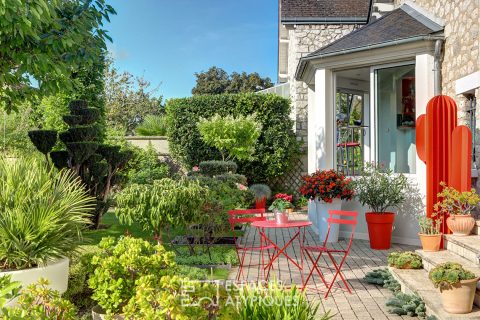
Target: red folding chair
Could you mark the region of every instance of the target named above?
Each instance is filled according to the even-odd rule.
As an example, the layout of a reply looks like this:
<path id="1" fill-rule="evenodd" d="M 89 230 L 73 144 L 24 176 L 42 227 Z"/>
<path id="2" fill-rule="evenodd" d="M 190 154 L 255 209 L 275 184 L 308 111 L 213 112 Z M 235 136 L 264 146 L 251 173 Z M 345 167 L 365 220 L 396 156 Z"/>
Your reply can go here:
<path id="1" fill-rule="evenodd" d="M 316 271 L 324 284 L 328 289 L 325 295 L 326 299 L 336 281 L 337 276 L 339 276 L 348 292 L 352 293 L 341 271 L 341 269 L 347 257 L 353 242 L 353 238 L 357 222 L 358 212 L 334 210 L 329 210 L 328 229 L 325 240 L 322 246 L 304 246 L 303 251 L 312 263 L 312 267 L 303 285 L 303 289 L 304 291 L 314 271 Z M 342 250 L 338 249 L 328 248 L 327 245 L 329 235 L 332 224 L 347 225 L 351 226 L 351 232 L 348 247 Z M 330 268 L 336 271 L 332 281 L 329 286 L 320 270 L 318 264 L 324 252 L 328 255 L 335 268 Z M 337 262 L 331 253 L 344 253 L 340 264 L 337 264 Z M 314 260 L 314 253 L 318 253 L 318 257 Z"/>
<path id="2" fill-rule="evenodd" d="M 256 246 L 253 242 L 251 244 L 241 243 L 235 232 L 235 226 L 248 224 L 257 221 L 266 221 L 265 208 L 260 209 L 232 210 L 228 211 L 229 217 L 229 222 L 232 229 L 237 255 L 239 262 L 239 271 L 235 280 L 239 281 L 241 275 L 244 280 L 245 278 L 243 268 L 247 251 L 257 251 L 261 253 L 259 258 L 263 261 L 257 265 L 248 265 L 251 266 L 264 266 L 264 252 L 266 249 L 270 259 L 271 258 L 269 249 L 274 249 L 271 255 L 275 254 L 275 249 L 274 245 L 270 245 L 264 244 L 262 237 L 259 236 L 260 240 L 260 246 Z M 270 270 L 273 266 L 268 269 L 267 277 L 268 277 Z M 265 269 L 264 272 L 264 279 L 265 277 Z"/>

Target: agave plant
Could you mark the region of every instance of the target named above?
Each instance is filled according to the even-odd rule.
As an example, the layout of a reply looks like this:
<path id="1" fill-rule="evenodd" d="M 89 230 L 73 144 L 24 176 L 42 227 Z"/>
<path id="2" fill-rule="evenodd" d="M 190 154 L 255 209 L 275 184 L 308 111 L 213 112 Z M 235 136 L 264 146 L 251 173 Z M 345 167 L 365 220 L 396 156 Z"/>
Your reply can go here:
<path id="1" fill-rule="evenodd" d="M 144 119 L 142 123 L 136 127 L 135 131 L 137 135 L 144 136 L 162 136 L 166 135 L 167 131 L 167 127 L 166 120 L 164 116 L 151 115 L 147 115 Z"/>
<path id="2" fill-rule="evenodd" d="M 30 268 L 66 256 L 75 251 L 78 245 L 83 241 L 82 232 L 89 222 L 89 217 L 95 205 L 94 199 L 88 196 L 81 182 L 71 170 L 58 171 L 54 169 L 48 169 L 43 162 L 33 158 L 20 158 L 13 161 L 0 158 L 0 268 L 5 270 Z"/>

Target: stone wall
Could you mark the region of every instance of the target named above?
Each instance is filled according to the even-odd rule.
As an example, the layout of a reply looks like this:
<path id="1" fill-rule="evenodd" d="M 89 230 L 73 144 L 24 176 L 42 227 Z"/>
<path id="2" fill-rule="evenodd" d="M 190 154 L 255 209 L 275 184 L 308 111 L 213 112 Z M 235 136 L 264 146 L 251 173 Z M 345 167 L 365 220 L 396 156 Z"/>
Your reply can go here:
<path id="1" fill-rule="evenodd" d="M 290 92 L 292 99 L 292 105 L 295 111 L 296 121 L 296 127 L 297 139 L 303 143 L 304 149 L 306 152 L 307 144 L 307 104 L 308 100 L 306 83 L 294 80 L 295 73 L 298 63 L 301 58 L 342 37 L 354 30 L 358 26 L 354 25 L 288 25 L 287 29 L 289 33 L 288 72 L 290 87 Z"/>

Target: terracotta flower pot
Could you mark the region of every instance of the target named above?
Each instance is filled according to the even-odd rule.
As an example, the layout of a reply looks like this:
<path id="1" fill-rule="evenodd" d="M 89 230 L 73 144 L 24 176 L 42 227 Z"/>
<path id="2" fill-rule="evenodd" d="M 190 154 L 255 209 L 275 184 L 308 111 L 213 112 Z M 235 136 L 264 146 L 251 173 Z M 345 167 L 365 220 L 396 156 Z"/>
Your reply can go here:
<path id="1" fill-rule="evenodd" d="M 366 218 L 370 242 L 370 248 L 378 250 L 385 250 L 390 248 L 392 235 L 393 225 L 395 217 L 395 213 L 389 212 L 382 213 L 372 212 L 366 212 Z"/>
<path id="2" fill-rule="evenodd" d="M 266 197 L 264 197 L 260 199 L 256 199 L 256 204 L 255 202 L 256 208 L 257 209 L 264 209 L 266 206 Z"/>
<path id="3" fill-rule="evenodd" d="M 472 310 L 475 292 L 476 292 L 476 286 L 479 278 L 469 280 L 463 280 L 447 289 L 441 289 L 441 299 L 444 310 L 450 313 L 457 314 L 461 314 L 470 313 Z"/>
<path id="4" fill-rule="evenodd" d="M 434 235 L 418 233 L 420 240 L 422 244 L 423 251 L 430 252 L 432 252 L 439 251 L 440 247 L 440 245 L 443 234 L 434 234 Z"/>
<path id="5" fill-rule="evenodd" d="M 475 219 L 470 215 L 451 215 L 447 218 L 446 223 L 448 227 L 451 231 L 452 231 L 453 235 L 462 236 L 466 236 L 470 234 L 475 224 Z"/>

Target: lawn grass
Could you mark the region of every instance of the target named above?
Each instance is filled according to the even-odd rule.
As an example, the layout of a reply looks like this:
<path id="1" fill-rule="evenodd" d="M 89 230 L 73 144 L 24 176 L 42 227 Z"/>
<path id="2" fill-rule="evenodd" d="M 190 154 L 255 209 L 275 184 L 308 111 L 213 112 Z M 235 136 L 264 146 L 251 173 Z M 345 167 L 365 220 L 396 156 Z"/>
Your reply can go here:
<path id="1" fill-rule="evenodd" d="M 97 230 L 91 230 L 84 233 L 85 238 L 85 244 L 95 245 L 98 244 L 103 237 L 113 237 L 117 239 L 128 232 L 131 236 L 145 239 L 152 240 L 152 236 L 150 232 L 143 230 L 140 226 L 135 224 L 131 226 L 123 225 L 119 222 L 113 211 L 109 211 L 103 216 L 102 221 L 102 228 Z"/>

